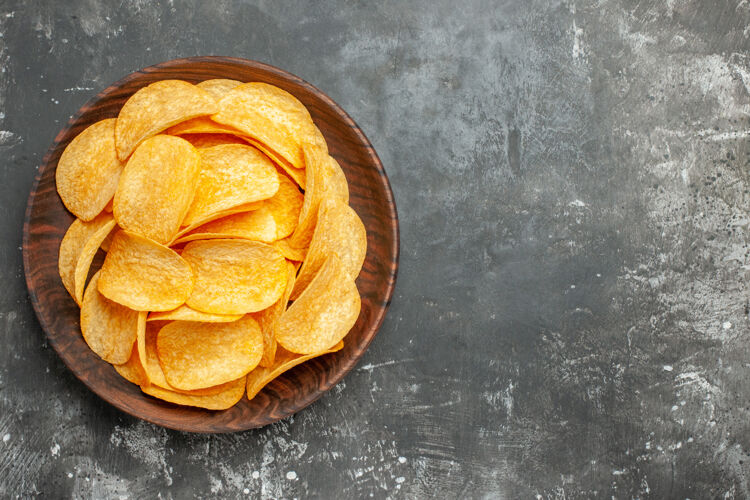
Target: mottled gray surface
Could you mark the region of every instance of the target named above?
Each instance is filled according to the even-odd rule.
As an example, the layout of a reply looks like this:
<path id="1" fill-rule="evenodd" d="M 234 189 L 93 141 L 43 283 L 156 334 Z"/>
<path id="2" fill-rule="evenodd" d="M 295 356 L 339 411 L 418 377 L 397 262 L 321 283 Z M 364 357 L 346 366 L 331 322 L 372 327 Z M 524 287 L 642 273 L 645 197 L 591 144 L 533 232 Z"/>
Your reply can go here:
<path id="1" fill-rule="evenodd" d="M 750 176 L 750 3 L 746 0 L 418 2 L 302 3 L 39 1 L 4 1 L 0 5 L 0 378 L 0 495 L 186 498 L 191 496 L 316 497 L 579 498 L 583 497 L 750 498 L 750 336 L 748 312 Z M 134 69 L 171 58 L 207 54 L 233 55 L 269 62 L 303 77 L 325 91 L 354 117 L 375 145 L 390 175 L 401 218 L 402 254 L 398 286 L 388 319 L 359 367 L 325 397 L 295 417 L 261 430 L 222 436 L 189 435 L 149 425 L 110 408 L 75 379 L 46 345 L 25 293 L 20 247 L 23 212 L 37 163 L 61 126 L 89 96 Z"/>

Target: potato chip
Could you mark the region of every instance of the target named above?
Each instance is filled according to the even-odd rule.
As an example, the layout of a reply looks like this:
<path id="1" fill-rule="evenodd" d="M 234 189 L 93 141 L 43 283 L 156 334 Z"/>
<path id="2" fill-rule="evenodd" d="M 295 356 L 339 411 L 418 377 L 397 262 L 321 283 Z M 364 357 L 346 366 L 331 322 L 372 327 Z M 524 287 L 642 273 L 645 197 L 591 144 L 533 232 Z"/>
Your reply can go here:
<path id="1" fill-rule="evenodd" d="M 276 350 L 275 329 L 279 318 L 287 308 L 290 295 L 294 286 L 296 271 L 295 265 L 287 261 L 287 281 L 283 295 L 271 306 L 253 315 L 258 322 L 262 330 L 264 348 L 262 357 L 259 365 L 263 367 L 268 367 L 272 365 L 274 360 Z"/>
<path id="2" fill-rule="evenodd" d="M 113 211 L 113 206 L 114 200 L 112 197 L 104 208 L 104 211 L 108 213 L 112 213 Z M 118 181 L 119 179 L 119 174 L 118 176 Z M 113 195 L 114 197 L 114 193 L 113 191 Z M 123 167 L 124 169 L 124 164 Z"/>
<path id="3" fill-rule="evenodd" d="M 244 140 L 262 152 L 280 168 L 304 190 L 306 187 L 306 168 L 296 168 L 277 153 L 264 144 L 250 137 L 243 136 Z"/>
<path id="4" fill-rule="evenodd" d="M 360 312 L 361 302 L 357 288 L 353 280 L 348 277 L 340 259 L 334 254 L 328 258 L 312 281 L 279 319 L 276 331 L 276 338 L 279 345 L 292 352 L 300 354 L 310 354 L 324 351 L 342 340 L 356 322 Z"/>
<path id="5" fill-rule="evenodd" d="M 201 158 L 196 149 L 188 142 L 180 138 L 164 135 L 157 135 L 142 142 L 130 158 L 121 176 L 114 200 L 114 217 L 121 228 L 144 236 L 160 243 L 168 243 L 175 236 L 193 201 L 201 175 Z"/>
<path id="6" fill-rule="evenodd" d="M 205 395 L 197 395 L 190 393 L 172 391 L 155 385 L 145 386 L 141 387 L 142 391 L 149 395 L 163 400 L 172 403 L 203 408 L 211 410 L 223 410 L 233 406 L 243 397 L 245 386 L 245 376 L 221 386 L 223 390 L 217 394 Z"/>
<path id="7" fill-rule="evenodd" d="M 165 311 L 174 309 L 185 302 L 193 288 L 194 276 L 187 262 L 174 251 L 167 247 L 136 234 L 121 229 L 114 237 L 100 272 L 99 290 L 106 297 L 118 303 L 139 311 Z"/>
<path id="8" fill-rule="evenodd" d="M 114 369 L 124 378 L 130 382 L 139 386 L 148 384 L 148 379 L 145 373 L 136 345 L 134 343 L 129 360 L 123 364 L 117 364 L 113 365 Z"/>
<path id="9" fill-rule="evenodd" d="M 276 194 L 262 203 L 269 208 L 276 223 L 276 235 L 275 240 L 283 239 L 292 234 L 298 223 L 299 219 L 299 215 L 304 201 L 304 197 L 295 184 L 285 175 L 279 174 L 280 185 Z"/>
<path id="10" fill-rule="evenodd" d="M 263 351 L 263 342 L 260 327 L 250 315 L 231 323 L 206 323 L 175 321 L 168 324 L 159 331 L 157 338 L 157 351 L 160 364 L 169 385 L 182 390 L 194 390 L 213 386 L 234 380 L 245 375 L 259 364 Z"/>
<path id="11" fill-rule="evenodd" d="M 237 144 L 246 145 L 247 142 L 236 136 L 226 134 L 198 133 L 196 134 L 181 134 L 180 137 L 188 141 L 197 149 L 207 148 L 218 145 L 229 144 Z"/>
<path id="12" fill-rule="evenodd" d="M 286 259 L 293 261 L 300 262 L 304 260 L 307 252 L 307 248 L 299 248 L 291 247 L 289 243 L 290 238 L 286 238 L 281 240 L 275 241 L 272 245 L 279 250 Z"/>
<path id="13" fill-rule="evenodd" d="M 105 227 L 113 221 L 112 215 L 104 213 L 92 220 L 87 222 L 77 219 L 70 225 L 60 244 L 58 260 L 59 273 L 64 287 L 80 306 L 80 301 L 76 299 L 75 286 L 75 273 L 77 264 L 80 256 L 87 242 Z"/>
<path id="14" fill-rule="evenodd" d="M 82 248 L 76 264 L 74 281 L 75 299 L 78 304 L 82 303 L 84 293 L 84 289 L 93 259 L 96 253 L 106 239 L 111 233 L 115 225 L 115 221 L 111 218 L 107 223 L 102 226 L 97 232 L 92 235 Z"/>
<path id="15" fill-rule="evenodd" d="M 307 109 L 294 96 L 279 88 L 269 84 L 258 82 L 249 82 L 234 88 L 219 101 L 219 111 L 211 118 L 218 122 L 238 129 L 248 136 L 262 143 L 288 161 L 294 168 L 301 169 L 305 167 L 301 144 L 307 142 L 326 147 L 324 138 L 313 122 Z"/>
<path id="16" fill-rule="evenodd" d="M 167 134 L 179 136 L 191 134 L 217 134 L 239 136 L 244 135 L 240 131 L 230 126 L 217 123 L 207 116 L 201 116 L 180 123 L 166 130 Z M 239 140 L 238 143 L 246 144 L 246 141 Z"/>
<path id="17" fill-rule="evenodd" d="M 191 241 L 198 240 L 226 238 L 232 238 L 245 239 L 270 243 L 276 239 L 277 231 L 276 222 L 269 208 L 262 206 L 256 210 L 238 213 L 206 223 L 176 240 L 175 245 Z"/>
<path id="18" fill-rule="evenodd" d="M 212 323 L 221 322 L 229 322 L 236 321 L 242 318 L 242 315 L 234 315 L 210 314 L 195 310 L 184 304 L 170 311 L 157 312 L 153 312 L 148 316 L 148 321 L 183 321 L 206 322 Z"/>
<path id="19" fill-rule="evenodd" d="M 247 203 L 211 214 L 197 219 L 189 225 L 182 227 L 175 237 L 170 245 L 175 244 L 174 242 L 199 227 L 211 221 L 235 214 L 256 210 L 263 206 L 263 201 Z"/>
<path id="20" fill-rule="evenodd" d="M 270 306 L 279 299 L 285 288 L 287 270 L 283 256 L 273 247 L 256 241 L 235 239 L 196 240 L 187 244 L 182 253 L 182 258 L 187 261 L 195 274 L 195 287 L 186 302 L 188 306 L 200 311 L 217 314 L 241 314 L 259 311 Z"/>
<path id="21" fill-rule="evenodd" d="M 335 254 L 340 258 L 343 269 L 348 279 L 353 280 L 357 277 L 364 262 L 367 248 L 367 237 L 364 225 L 354 210 L 343 202 L 333 199 L 326 199 L 320 205 L 317 223 L 312 240 L 296 281 L 294 290 L 291 295 L 292 300 L 296 299 L 309 284 L 330 255 Z"/>
<path id="22" fill-rule="evenodd" d="M 343 348 L 344 342 L 341 341 L 330 349 L 316 353 L 304 355 L 294 354 L 282 348 L 278 349 L 278 354 L 272 365 L 268 367 L 258 367 L 248 374 L 247 379 L 247 395 L 248 399 L 252 399 L 271 381 L 290 369 L 300 364 L 313 358 L 338 351 Z"/>
<path id="23" fill-rule="evenodd" d="M 210 79 L 198 83 L 197 86 L 212 94 L 217 101 L 229 92 L 229 91 L 243 83 L 239 81 L 230 79 Z"/>
<path id="24" fill-rule="evenodd" d="M 274 166 L 266 156 L 251 146 L 230 144 L 216 146 L 199 150 L 202 162 L 200 177 L 193 202 L 182 224 L 188 225 L 209 215 L 244 204 L 269 198 L 279 190 L 279 177 Z"/>
<path id="25" fill-rule="evenodd" d="M 92 277 L 91 284 L 86 290 L 81 308 L 80 321 L 83 338 L 92 350 L 104 360 L 114 364 L 122 364 L 128 362 L 137 334 L 139 316 L 138 312 L 111 301 L 99 293 L 97 284 L 100 280 L 101 270 Z"/>
<path id="26" fill-rule="evenodd" d="M 142 141 L 180 122 L 199 116 L 214 114 L 218 109 L 216 100 L 209 92 L 187 82 L 176 80 L 163 80 L 151 84 L 139 90 L 128 99 L 120 111 L 115 126 L 116 149 L 120 160 L 126 160 Z"/>
<path id="27" fill-rule="evenodd" d="M 91 125 L 73 139 L 64 150 L 58 162 L 55 174 L 57 190 L 66 208 L 77 217 L 85 221 L 91 220 L 103 211 L 114 194 L 124 165 L 119 159 L 115 149 L 115 119 L 106 119 Z"/>

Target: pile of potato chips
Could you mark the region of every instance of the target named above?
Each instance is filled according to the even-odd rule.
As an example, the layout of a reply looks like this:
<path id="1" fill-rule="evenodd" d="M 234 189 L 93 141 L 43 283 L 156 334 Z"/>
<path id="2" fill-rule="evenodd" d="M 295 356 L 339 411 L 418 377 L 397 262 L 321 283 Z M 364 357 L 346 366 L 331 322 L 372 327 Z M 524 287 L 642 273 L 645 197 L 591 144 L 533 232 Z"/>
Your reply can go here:
<path id="1" fill-rule="evenodd" d="M 216 79 L 193 84 L 177 80 L 159 81 L 139 90 L 124 104 L 117 118 L 101 120 L 81 132 L 64 150 L 56 170 L 57 191 L 66 207 L 77 217 L 64 235 L 59 252 L 59 271 L 63 284 L 81 308 L 81 334 L 91 349 L 146 394 L 174 403 L 212 409 L 226 409 L 237 403 L 245 393 L 252 399 L 269 381 L 301 362 L 343 348 L 343 339 L 358 319 L 361 303 L 355 282 L 366 256 L 366 233 L 362 221 L 350 206 L 347 180 L 337 162 L 328 154 L 327 143 L 305 107 L 288 92 L 264 83 Z M 93 258 L 100 248 L 107 253 L 102 266 L 87 282 Z"/>

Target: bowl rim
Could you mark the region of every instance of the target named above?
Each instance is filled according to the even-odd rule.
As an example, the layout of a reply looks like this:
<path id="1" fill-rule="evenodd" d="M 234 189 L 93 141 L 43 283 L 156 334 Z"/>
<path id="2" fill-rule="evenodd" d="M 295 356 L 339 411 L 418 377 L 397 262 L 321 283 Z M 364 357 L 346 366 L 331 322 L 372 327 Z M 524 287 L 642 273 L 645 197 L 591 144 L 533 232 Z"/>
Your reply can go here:
<path id="1" fill-rule="evenodd" d="M 390 182 L 383 165 L 374 147 L 358 125 L 347 112 L 325 93 L 305 80 L 276 66 L 254 60 L 228 56 L 209 55 L 173 59 L 143 67 L 127 74 L 89 98 L 69 119 L 56 134 L 39 165 L 29 192 L 23 223 L 22 256 L 26 286 L 37 320 L 49 343 L 66 366 L 88 389 L 110 405 L 127 414 L 150 423 L 178 431 L 210 434 L 219 433 L 239 432 L 262 427 L 287 418 L 308 407 L 342 380 L 362 358 L 380 329 L 390 306 L 397 282 L 400 253 L 400 227 L 397 208 Z M 31 216 L 41 178 L 50 164 L 51 158 L 66 134 L 84 114 L 89 113 L 98 102 L 128 83 L 139 74 L 146 75 L 160 70 L 207 62 L 220 62 L 253 68 L 271 74 L 306 88 L 343 119 L 343 124 L 350 128 L 364 147 L 368 149 L 373 162 L 381 174 L 386 204 L 392 222 L 393 239 L 390 250 L 393 260 L 391 276 L 387 283 L 382 303 L 372 321 L 368 322 L 368 329 L 373 332 L 365 341 L 358 353 L 347 360 L 340 369 L 327 378 L 324 386 L 318 388 L 314 395 L 292 411 L 287 412 L 264 423 L 236 428 L 209 429 L 175 425 L 171 421 L 137 413 L 118 399 L 107 398 L 83 377 L 79 375 L 79 368 L 61 353 L 57 338 L 50 334 L 52 327 L 41 312 L 41 302 L 31 278 L 34 269 L 30 258 Z"/>

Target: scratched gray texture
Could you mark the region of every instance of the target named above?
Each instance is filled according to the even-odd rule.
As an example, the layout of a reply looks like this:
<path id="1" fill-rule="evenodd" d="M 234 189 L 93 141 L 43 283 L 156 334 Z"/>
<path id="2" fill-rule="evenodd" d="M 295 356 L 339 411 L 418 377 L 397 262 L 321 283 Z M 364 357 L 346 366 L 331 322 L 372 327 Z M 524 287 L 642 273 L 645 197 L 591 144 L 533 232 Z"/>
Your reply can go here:
<path id="1" fill-rule="evenodd" d="M 750 134 L 750 4 L 747 0 L 559 1 L 276 2 L 18 1 L 0 1 L 0 430 L 0 496 L 160 498 L 208 497 L 347 498 L 750 498 L 750 336 L 747 304 Z M 386 165 L 399 207 L 402 252 L 398 288 L 385 324 L 358 368 L 324 398 L 294 417 L 261 430 L 220 436 L 191 435 L 157 428 L 112 409 L 75 380 L 48 346 L 27 299 L 20 252 L 22 218 L 36 166 L 60 127 L 91 95 L 134 69 L 172 58 L 210 54 L 246 57 L 274 64 L 311 81 L 344 107 L 363 128 Z"/>

